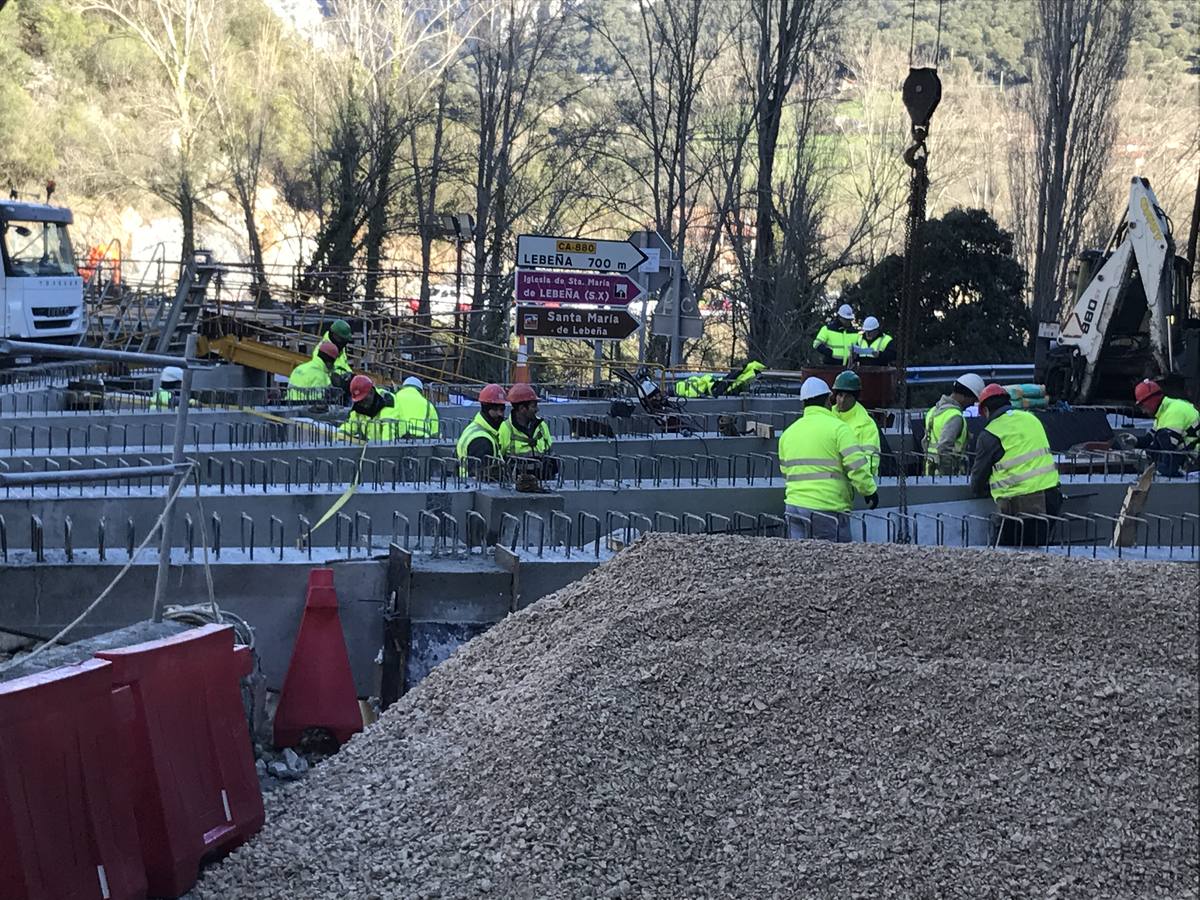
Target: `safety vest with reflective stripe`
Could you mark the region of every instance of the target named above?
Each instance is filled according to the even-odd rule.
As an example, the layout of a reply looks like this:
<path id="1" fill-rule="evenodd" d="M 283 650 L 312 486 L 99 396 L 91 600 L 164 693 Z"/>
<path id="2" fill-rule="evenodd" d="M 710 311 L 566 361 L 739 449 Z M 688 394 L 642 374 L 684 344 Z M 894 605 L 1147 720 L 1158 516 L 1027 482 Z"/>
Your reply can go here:
<path id="1" fill-rule="evenodd" d="M 334 371 L 339 373 L 352 374 L 352 369 L 349 363 L 345 350 L 343 348 L 334 363 Z M 329 331 L 325 331 L 311 354 L 311 360 L 318 361 L 319 348 L 322 343 L 327 342 L 331 342 Z"/>
<path id="2" fill-rule="evenodd" d="M 947 474 L 962 467 L 965 450 L 969 435 L 963 412 L 956 404 L 948 404 L 944 406 L 940 403 L 927 411 L 925 418 L 925 442 L 927 454 L 926 470 L 927 474 Z M 938 448 L 942 432 L 950 421 L 956 417 L 963 419 L 962 426 L 955 440 L 951 451 L 955 456 L 946 460 L 940 459 Z"/>
<path id="3" fill-rule="evenodd" d="M 1031 412 L 1010 409 L 991 418 L 985 428 L 1000 440 L 1004 452 L 1002 458 L 994 465 L 989 481 L 990 493 L 994 500 L 1026 495 L 1056 487 L 1060 483 L 1058 471 L 1048 445 L 1048 439 L 1043 425 Z"/>
<path id="4" fill-rule="evenodd" d="M 347 420 L 339 430 L 341 433 L 363 438 L 371 442 L 392 441 L 405 435 L 405 423 L 401 421 L 401 411 L 392 392 L 376 388 L 384 403 L 376 415 L 372 417 L 352 410 Z"/>
<path id="5" fill-rule="evenodd" d="M 859 337 L 858 333 L 851 331 L 844 332 L 832 329 L 827 325 L 823 325 L 813 342 L 813 347 L 817 348 L 823 344 L 829 348 L 835 361 L 845 363 L 850 359 L 851 348 L 857 341 Z"/>
<path id="6" fill-rule="evenodd" d="M 1167 430 L 1175 432 L 1181 436 L 1185 450 L 1194 451 L 1200 449 L 1200 412 L 1191 403 L 1181 399 L 1164 397 L 1155 416 L 1154 430 Z"/>
<path id="7" fill-rule="evenodd" d="M 456 455 L 460 463 L 460 472 L 465 475 L 467 471 L 468 448 L 473 441 L 481 437 L 486 438 L 490 445 L 490 456 L 501 457 L 499 431 L 490 424 L 480 411 L 463 431 L 456 445 Z"/>
<path id="8" fill-rule="evenodd" d="M 521 429 L 515 426 L 510 418 L 503 421 L 498 432 L 501 451 L 506 456 L 528 456 L 534 454 L 545 454 L 549 452 L 553 443 L 548 424 L 543 420 L 539 419 L 533 431 L 532 438 Z"/>
<path id="9" fill-rule="evenodd" d="M 860 348 L 859 355 L 866 357 L 879 355 L 891 344 L 893 339 L 891 335 L 882 333 L 873 340 L 867 340 L 865 333 L 860 335 L 855 347 L 864 348 L 871 353 L 862 353 Z"/>
<path id="10" fill-rule="evenodd" d="M 298 365 L 292 371 L 289 377 L 289 386 L 286 398 L 291 401 L 311 401 L 324 399 L 324 389 L 330 387 L 332 383 L 328 370 L 324 361 L 318 358 Z"/>
<path id="11" fill-rule="evenodd" d="M 675 383 L 675 394 L 680 397 L 695 398 L 712 396 L 713 386 L 716 380 L 712 374 L 691 376 Z"/>
<path id="12" fill-rule="evenodd" d="M 880 464 L 881 442 L 878 427 L 866 409 L 861 403 L 856 402 L 849 410 L 836 412 L 838 418 L 850 427 L 855 436 L 856 444 L 855 450 L 867 458 L 869 470 L 873 478 L 877 478 Z"/>
<path id="13" fill-rule="evenodd" d="M 160 388 L 155 395 L 152 403 L 152 407 L 160 409 L 168 409 L 174 404 L 174 396 L 172 392 L 168 390 Z"/>
<path id="14" fill-rule="evenodd" d="M 819 406 L 805 408 L 803 416 L 787 428 L 780 437 L 778 447 L 780 468 L 786 482 L 786 505 L 829 512 L 848 512 L 852 506 L 854 490 L 865 496 L 876 493 L 876 483 L 871 474 L 867 457 L 860 449 L 860 442 L 852 430 L 831 411 Z"/>
<path id="15" fill-rule="evenodd" d="M 397 418 L 402 420 L 403 426 L 402 436 L 415 437 L 430 437 L 437 436 L 439 432 L 439 421 L 436 409 L 420 390 L 411 385 L 402 388 L 395 396 L 394 402 L 397 409 Z"/>

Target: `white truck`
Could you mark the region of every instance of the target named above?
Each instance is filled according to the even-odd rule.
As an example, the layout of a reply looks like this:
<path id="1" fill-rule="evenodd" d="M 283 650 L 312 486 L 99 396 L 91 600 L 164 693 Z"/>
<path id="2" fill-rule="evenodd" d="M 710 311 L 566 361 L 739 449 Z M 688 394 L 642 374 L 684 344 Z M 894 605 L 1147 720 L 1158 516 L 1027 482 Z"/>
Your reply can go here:
<path id="1" fill-rule="evenodd" d="M 1053 340 L 1038 377 L 1052 396 L 1076 403 L 1131 405 L 1134 384 L 1146 377 L 1160 379 L 1174 391 L 1193 397 L 1200 394 L 1200 322 L 1188 304 L 1192 274 L 1188 260 L 1176 254 L 1170 219 L 1160 207 L 1147 179 L 1131 178 L 1128 207 L 1107 249 L 1083 252 L 1079 260 L 1075 299 L 1061 325 L 1042 323 L 1038 338 Z"/>
<path id="2" fill-rule="evenodd" d="M 74 217 L 69 209 L 52 205 L 0 199 L 0 337 L 74 344 L 87 330 L 83 279 L 77 270 L 69 232 Z"/>

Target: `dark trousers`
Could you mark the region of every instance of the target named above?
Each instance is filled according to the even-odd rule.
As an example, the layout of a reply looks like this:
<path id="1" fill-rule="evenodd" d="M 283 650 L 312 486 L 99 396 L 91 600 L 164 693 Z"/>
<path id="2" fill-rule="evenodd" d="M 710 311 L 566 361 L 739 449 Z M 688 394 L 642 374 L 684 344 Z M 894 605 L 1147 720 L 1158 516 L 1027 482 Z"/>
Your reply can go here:
<path id="1" fill-rule="evenodd" d="M 1059 515 L 1062 505 L 1062 496 L 1058 487 L 1010 498 L 997 499 L 997 511 L 1003 516 L 1014 517 L 1000 519 L 997 543 L 1001 546 L 1046 546 L 1052 535 L 1052 522 L 1034 516 Z"/>

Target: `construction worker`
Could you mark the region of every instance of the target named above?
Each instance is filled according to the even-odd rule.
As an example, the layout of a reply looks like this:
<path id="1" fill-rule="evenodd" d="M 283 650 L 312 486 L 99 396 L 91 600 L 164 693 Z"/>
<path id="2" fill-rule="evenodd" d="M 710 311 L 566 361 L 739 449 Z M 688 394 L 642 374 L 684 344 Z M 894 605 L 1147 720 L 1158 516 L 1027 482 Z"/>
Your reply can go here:
<path id="1" fill-rule="evenodd" d="M 827 407 L 831 389 L 820 378 L 810 377 L 802 384 L 800 396 L 804 407 L 802 417 L 790 425 L 779 438 L 778 451 L 780 468 L 786 483 L 785 506 L 789 527 L 789 536 L 793 538 L 814 538 L 842 542 L 850 541 L 849 515 L 855 491 L 863 495 L 869 509 L 878 507 L 877 485 L 870 472 L 868 459 L 853 431 Z"/>
<path id="2" fill-rule="evenodd" d="M 497 471 L 498 463 L 502 456 L 499 430 L 504 420 L 507 397 L 504 388 L 497 384 L 488 384 L 479 393 L 480 410 L 463 431 L 456 445 L 456 455 L 460 464 L 460 474 L 466 476 L 474 467 L 481 467 L 478 472 L 480 477 L 493 476 Z"/>
<path id="3" fill-rule="evenodd" d="M 855 372 L 847 370 L 840 373 L 835 379 L 831 394 L 832 408 L 839 418 L 850 427 L 855 436 L 856 450 L 864 455 L 868 461 L 868 468 L 873 479 L 878 479 L 881 454 L 881 441 L 879 428 L 867 410 L 858 400 L 862 387 L 860 378 Z"/>
<path id="4" fill-rule="evenodd" d="M 425 397 L 423 381 L 415 376 L 409 376 L 403 382 L 401 388 L 395 395 L 395 404 L 399 411 L 398 415 L 402 423 L 403 436 L 418 438 L 436 437 L 439 432 L 439 421 L 436 407 Z"/>
<path id="5" fill-rule="evenodd" d="M 675 382 L 674 387 L 675 395 L 680 397 L 689 398 L 714 397 L 714 388 L 717 382 L 716 375 L 709 373 L 694 375 Z"/>
<path id="6" fill-rule="evenodd" d="M 863 323 L 862 333 L 852 349 L 855 357 L 863 364 L 877 366 L 890 366 L 895 362 L 896 354 L 892 336 L 883 332 L 879 320 L 874 316 L 868 316 Z"/>
<path id="7" fill-rule="evenodd" d="M 968 431 L 964 413 L 967 408 L 977 403 L 984 386 L 983 378 L 974 373 L 965 373 L 954 382 L 949 394 L 944 394 L 935 405 L 928 410 L 925 416 L 922 446 L 925 456 L 925 474 L 930 475 L 961 475 L 967 471 L 965 450 L 968 439 Z"/>
<path id="8" fill-rule="evenodd" d="M 298 402 L 312 402 L 325 400 L 326 390 L 333 385 L 334 364 L 342 351 L 331 341 L 325 341 L 318 346 L 316 355 L 308 361 L 297 365 L 289 375 L 288 383 L 287 400 Z"/>
<path id="9" fill-rule="evenodd" d="M 1200 413 L 1195 406 L 1186 400 L 1166 396 L 1159 384 L 1146 378 L 1135 386 L 1134 394 L 1137 407 L 1154 418 L 1153 427 L 1135 442 L 1136 447 L 1150 451 L 1149 457 L 1156 464 L 1158 472 L 1167 477 L 1179 475 L 1189 466 L 1195 464 L 1200 453 Z"/>
<path id="10" fill-rule="evenodd" d="M 748 389 L 756 379 L 758 374 L 766 369 L 765 364 L 756 360 L 751 360 L 735 375 L 731 372 L 730 376 L 722 393 L 726 395 L 736 395 L 742 393 Z"/>
<path id="11" fill-rule="evenodd" d="M 506 394 L 511 408 L 510 416 L 503 421 L 499 430 L 499 440 L 501 452 L 506 459 L 522 459 L 530 462 L 518 468 L 518 473 L 530 475 L 539 480 L 556 477 L 558 472 L 558 461 L 548 456 L 552 448 L 553 442 L 548 424 L 537 416 L 539 398 L 531 385 L 517 382 Z"/>
<path id="12" fill-rule="evenodd" d="M 353 373 L 344 349 L 351 343 L 353 336 L 350 325 L 344 320 L 339 319 L 334 321 L 322 336 L 320 343 L 313 353 L 312 357 L 315 361 L 320 351 L 320 346 L 327 342 L 331 342 L 338 348 L 339 354 L 334 362 L 333 371 L 349 376 Z"/>
<path id="13" fill-rule="evenodd" d="M 151 402 L 151 409 L 168 409 L 176 406 L 180 394 L 183 376 L 183 372 L 180 367 L 168 366 L 161 371 L 159 379 L 159 386 L 154 395 Z"/>
<path id="14" fill-rule="evenodd" d="M 1001 515 L 1022 518 L 1021 526 L 1008 519 L 1001 520 L 999 539 L 1000 544 L 1038 546 L 1048 541 L 1047 522 L 1032 517 L 1058 514 L 1062 501 L 1059 476 L 1044 426 L 1033 413 L 1012 408 L 1010 395 L 1003 386 L 992 383 L 983 388 L 979 395 L 979 411 L 988 422 L 978 439 L 970 483 L 976 496 L 991 495 Z"/>
<path id="15" fill-rule="evenodd" d="M 850 360 L 851 349 L 858 340 L 859 336 L 854 326 L 854 312 L 848 304 L 843 304 L 838 308 L 836 316 L 822 327 L 813 342 L 813 346 L 821 356 L 825 364 L 847 366 Z"/>
<path id="16" fill-rule="evenodd" d="M 340 433 L 370 441 L 389 441 L 404 436 L 406 432 L 401 410 L 392 392 L 377 388 L 370 376 L 354 375 L 349 384 L 349 392 L 352 405 L 349 417 L 339 430 Z"/>

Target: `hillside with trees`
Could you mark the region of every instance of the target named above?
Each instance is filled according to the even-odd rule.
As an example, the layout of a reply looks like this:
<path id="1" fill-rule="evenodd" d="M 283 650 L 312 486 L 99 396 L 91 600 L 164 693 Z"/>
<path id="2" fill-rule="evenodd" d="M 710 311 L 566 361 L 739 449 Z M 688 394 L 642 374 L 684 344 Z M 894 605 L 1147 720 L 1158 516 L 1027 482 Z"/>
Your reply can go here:
<path id="1" fill-rule="evenodd" d="M 818 321 L 843 292 L 882 312 L 890 307 L 879 281 L 902 249 L 908 171 L 900 157 L 910 138 L 898 90 L 909 65 L 938 65 L 945 90 L 930 139 L 929 218 L 940 220 L 934 236 L 953 247 L 955 227 L 995 228 L 1008 259 L 1003 290 L 1046 310 L 1063 302 L 1076 252 L 1108 239 L 1131 175 L 1149 177 L 1183 244 L 1190 225 L 1200 159 L 1200 7 L 1189 0 L 962 0 L 944 3 L 904 0 L 637 0 L 385 0 L 12 0 L 0 13 L 0 187 L 33 197 L 53 178 L 57 200 L 74 208 L 83 247 L 119 242 L 126 258 L 185 256 L 198 245 L 250 266 L 262 291 L 281 272 L 324 291 L 330 272 L 393 270 L 389 281 L 370 274 L 354 290 L 366 306 L 395 291 L 415 297 L 420 315 L 452 263 L 440 214 L 469 211 L 478 223 L 466 253 L 474 335 L 504 341 L 515 238 L 522 231 L 623 237 L 630 229 L 653 228 L 683 253 L 700 301 L 727 310 L 705 340 L 687 346 L 691 361 L 717 366 L 748 353 L 780 366 L 802 362 Z M 938 294 L 937 303 L 984 303 L 965 275 Z M 993 351 L 1010 359 L 1013 322 Z M 1073 106 L 1051 105 L 1049 97 L 1070 95 Z"/>

